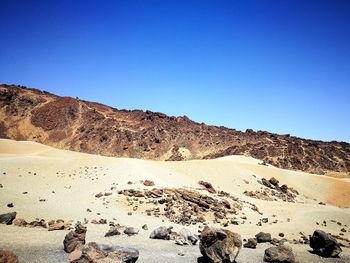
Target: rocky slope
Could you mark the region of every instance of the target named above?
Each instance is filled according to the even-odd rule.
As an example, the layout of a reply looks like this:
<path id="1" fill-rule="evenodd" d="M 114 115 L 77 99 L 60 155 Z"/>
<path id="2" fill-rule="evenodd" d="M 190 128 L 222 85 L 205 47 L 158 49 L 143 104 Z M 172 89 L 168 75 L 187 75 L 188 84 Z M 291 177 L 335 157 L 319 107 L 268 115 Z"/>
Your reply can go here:
<path id="1" fill-rule="evenodd" d="M 85 101 L 68 97 L 60 97 L 47 92 L 14 85 L 0 85 L 0 138 L 35 141 L 59 148 L 107 156 L 130 157 L 147 159 L 164 160 L 208 159 L 229 155 L 245 155 L 253 157 L 282 168 L 306 171 L 312 173 L 350 175 L 350 144 L 343 142 L 325 142 L 301 139 L 287 135 L 279 135 L 263 131 L 255 132 L 251 130 L 243 132 L 223 127 L 211 126 L 194 122 L 185 116 L 179 117 L 170 117 L 162 113 L 137 110 L 120 110 L 97 103 Z"/>

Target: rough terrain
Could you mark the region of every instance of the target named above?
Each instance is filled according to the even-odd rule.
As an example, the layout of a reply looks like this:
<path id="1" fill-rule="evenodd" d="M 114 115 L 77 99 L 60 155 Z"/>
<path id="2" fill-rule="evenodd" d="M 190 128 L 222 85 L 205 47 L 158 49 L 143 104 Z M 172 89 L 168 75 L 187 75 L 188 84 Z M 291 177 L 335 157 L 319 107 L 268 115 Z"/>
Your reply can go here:
<path id="1" fill-rule="evenodd" d="M 288 135 L 279 135 L 263 131 L 247 130 L 243 132 L 223 127 L 211 126 L 201 123 L 196 123 L 185 116 L 177 117 L 169 117 L 163 113 L 137 110 L 120 110 L 97 103 L 85 101 L 75 98 L 57 96 L 44 91 L 13 85 L 0 85 L 0 138 L 34 141 L 62 149 L 70 150 L 107 156 L 160 160 L 176 160 L 211 159 L 231 155 L 243 155 L 252 157 L 281 168 L 308 172 L 318 174 L 325 174 L 338 177 L 350 177 L 350 144 L 343 142 L 326 142 L 301 139 Z"/>

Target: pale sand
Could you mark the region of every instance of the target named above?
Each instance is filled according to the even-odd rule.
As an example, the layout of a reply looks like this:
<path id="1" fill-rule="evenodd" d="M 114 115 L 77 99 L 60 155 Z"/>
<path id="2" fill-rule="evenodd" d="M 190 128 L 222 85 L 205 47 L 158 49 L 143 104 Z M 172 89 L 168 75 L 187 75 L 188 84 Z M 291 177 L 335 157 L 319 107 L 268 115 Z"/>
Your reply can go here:
<path id="1" fill-rule="evenodd" d="M 233 156 L 212 160 L 204 160 L 180 162 L 161 162 L 122 158 L 110 158 L 54 149 L 46 146 L 31 142 L 18 142 L 7 140 L 0 140 L 0 182 L 3 186 L 0 190 L 0 213 L 16 211 L 18 218 L 23 218 L 29 221 L 36 218 L 76 220 L 105 218 L 109 221 L 113 219 L 120 224 L 140 228 L 144 224 L 148 224 L 149 231 L 141 230 L 139 235 L 132 237 L 121 236 L 109 238 L 103 237 L 109 226 L 88 224 L 88 232 L 87 241 L 94 241 L 138 248 L 141 254 L 138 262 L 196 262 L 196 258 L 200 255 L 198 247 L 180 247 L 169 241 L 150 240 L 148 237 L 152 229 L 162 225 L 173 225 L 176 231 L 183 227 L 172 224 L 165 219 L 146 216 L 141 208 L 130 217 L 126 214 L 133 209 L 115 191 L 130 188 L 146 189 L 140 181 L 146 179 L 153 180 L 156 187 L 185 187 L 199 189 L 198 180 L 210 181 L 217 190 L 223 190 L 238 198 L 256 204 L 263 215 L 256 214 L 247 207 L 242 208 L 248 218 L 246 224 L 230 225 L 228 229 L 240 233 L 244 239 L 250 237 L 261 231 L 269 232 L 275 237 L 282 231 L 288 239 L 300 239 L 299 231 L 309 235 L 316 229 L 322 229 L 333 234 L 339 234 L 342 227 L 329 221 L 333 219 L 347 225 L 344 237 L 350 239 L 350 209 L 341 207 L 350 207 L 350 180 L 333 178 L 280 169 L 270 166 L 258 165 L 260 161 L 249 157 Z M 66 262 L 66 256 L 62 249 L 62 241 L 67 231 L 49 232 L 43 229 L 34 229 L 0 225 L 0 247 L 12 248 L 19 256 L 22 262 L 58 262 Z M 257 190 L 263 187 L 256 180 L 263 177 L 268 179 L 273 176 L 282 183 L 297 189 L 300 194 L 296 203 L 257 200 L 243 195 L 244 190 Z M 345 247 L 340 259 L 321 259 L 317 256 L 307 252 L 308 247 L 304 245 L 293 246 L 300 262 L 350 262 L 350 251 Z M 260 245 L 258 250 L 243 249 L 237 262 L 261 262 L 264 246 Z M 260 218 L 267 217 L 272 221 L 274 213 L 279 223 L 256 226 Z M 114 192 L 111 196 L 96 199 L 95 193 Z M 316 222 L 321 222 L 327 220 L 327 227 L 317 226 Z M 181 257 L 176 254 L 181 249 L 185 251 L 185 257 Z M 199 228 L 194 225 L 189 227 L 195 234 Z M 14 203 L 14 208 L 7 208 L 7 203 Z M 327 203 L 326 207 L 317 204 L 321 201 Z M 116 186 L 117 190 L 110 191 L 111 186 Z M 93 213 L 85 212 L 88 207 Z M 38 202 L 42 197 L 46 202 Z M 132 186 L 126 183 L 132 181 Z M 292 222 L 286 222 L 289 217 Z M 29 194 L 22 194 L 25 190 Z"/>

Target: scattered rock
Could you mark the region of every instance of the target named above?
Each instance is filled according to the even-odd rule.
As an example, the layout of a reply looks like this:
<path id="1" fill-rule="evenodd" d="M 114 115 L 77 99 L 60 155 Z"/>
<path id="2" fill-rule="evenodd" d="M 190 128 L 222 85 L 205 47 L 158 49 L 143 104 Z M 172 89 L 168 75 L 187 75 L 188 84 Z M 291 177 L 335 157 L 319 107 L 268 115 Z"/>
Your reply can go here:
<path id="1" fill-rule="evenodd" d="M 275 185 L 273 186 L 278 187 L 279 183 L 279 181 L 275 178 L 273 177 L 269 179 L 270 184 Z"/>
<path id="2" fill-rule="evenodd" d="M 23 227 L 27 226 L 29 224 L 23 219 L 17 218 L 13 220 L 12 224 L 16 226 Z"/>
<path id="3" fill-rule="evenodd" d="M 116 236 L 114 235 L 119 235 L 121 234 L 117 228 L 113 226 L 112 226 L 105 235 L 105 237 Z"/>
<path id="4" fill-rule="evenodd" d="M 138 234 L 139 230 L 139 229 L 132 227 L 128 227 L 124 230 L 124 234 L 125 234 L 129 236 L 135 235 Z"/>
<path id="5" fill-rule="evenodd" d="M 99 198 L 103 196 L 102 192 L 99 193 L 94 196 L 97 198 Z"/>
<path id="6" fill-rule="evenodd" d="M 8 205 L 7 203 L 7 207 L 12 208 L 14 207 L 13 203 L 9 203 Z"/>
<path id="7" fill-rule="evenodd" d="M 51 231 L 62 230 L 70 228 L 70 225 L 66 225 L 65 223 L 59 222 L 61 223 L 56 223 L 49 225 L 48 231 Z"/>
<path id="8" fill-rule="evenodd" d="M 74 231 L 70 231 L 65 237 L 64 242 L 63 240 L 64 250 L 65 252 L 69 253 L 73 252 L 78 245 L 83 245 L 85 244 L 85 240 L 87 228 L 84 226 L 79 222 L 78 221 L 76 225 Z"/>
<path id="9" fill-rule="evenodd" d="M 30 222 L 27 226 L 32 227 L 38 227 L 47 228 L 47 225 L 44 219 L 38 220 L 40 219 L 36 219 L 36 220 Z"/>
<path id="10" fill-rule="evenodd" d="M 247 242 L 243 245 L 246 249 L 247 248 L 255 249 L 257 245 L 257 240 L 254 238 L 249 238 Z"/>
<path id="11" fill-rule="evenodd" d="M 148 228 L 147 224 L 144 224 L 142 227 L 143 230 L 148 230 Z"/>
<path id="12" fill-rule="evenodd" d="M 191 233 L 188 229 L 182 228 L 179 233 L 175 234 L 175 243 L 179 245 L 194 245 L 197 243 L 198 239 L 198 238 Z"/>
<path id="13" fill-rule="evenodd" d="M 219 262 L 234 262 L 239 253 L 242 246 L 242 240 L 239 234 L 237 234 L 225 229 L 217 229 L 206 226 L 203 230 L 200 236 L 200 251 L 203 256 L 202 262 L 212 262 L 214 263 Z"/>
<path id="14" fill-rule="evenodd" d="M 150 237 L 152 239 L 158 239 L 169 240 L 171 231 L 172 228 L 167 228 L 163 226 L 162 226 L 155 229 L 151 232 Z"/>
<path id="15" fill-rule="evenodd" d="M 197 183 L 205 187 L 206 190 L 210 193 L 216 193 L 216 191 L 212 185 L 211 183 L 203 181 L 200 181 Z"/>
<path id="16" fill-rule="evenodd" d="M 256 237 L 258 243 L 269 242 L 271 242 L 271 234 L 269 233 L 260 232 L 254 236 Z"/>
<path id="17" fill-rule="evenodd" d="M 19 262 L 17 257 L 12 251 L 8 250 L 0 249 L 0 263 L 17 263 Z"/>
<path id="18" fill-rule="evenodd" d="M 143 183 L 144 186 L 154 186 L 155 185 L 153 181 L 151 180 L 145 180 Z"/>
<path id="19" fill-rule="evenodd" d="M 338 242 L 337 242 L 335 238 L 321 230 L 315 230 L 313 234 L 310 239 L 310 246 L 314 251 L 316 253 L 321 256 L 326 257 L 337 257 L 342 251 Z"/>
<path id="20" fill-rule="evenodd" d="M 291 248 L 287 246 L 281 245 L 279 246 L 271 247 L 265 250 L 264 259 L 265 262 L 282 263 L 295 263 L 295 257 Z"/>
<path id="21" fill-rule="evenodd" d="M 0 217 L 0 224 L 2 224 L 11 225 L 13 221 L 16 217 L 17 212 L 9 212 L 11 213 L 1 214 Z"/>
<path id="22" fill-rule="evenodd" d="M 104 245 L 100 246 L 93 242 L 83 245 L 79 245 L 75 250 L 70 253 L 69 258 L 69 262 L 74 263 L 85 263 L 89 262 L 90 263 L 132 263 L 136 262 L 139 256 L 139 252 L 137 250 L 129 248 L 123 248 L 115 246 Z"/>

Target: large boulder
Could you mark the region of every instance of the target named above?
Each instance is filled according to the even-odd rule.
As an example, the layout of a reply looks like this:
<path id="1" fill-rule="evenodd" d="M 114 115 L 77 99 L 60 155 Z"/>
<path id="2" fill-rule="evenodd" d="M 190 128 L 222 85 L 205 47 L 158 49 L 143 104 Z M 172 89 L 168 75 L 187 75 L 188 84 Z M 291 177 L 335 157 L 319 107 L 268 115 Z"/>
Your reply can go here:
<path id="1" fill-rule="evenodd" d="M 167 228 L 163 226 L 162 226 L 155 229 L 151 232 L 150 237 L 152 239 L 159 239 L 168 240 L 170 239 L 171 229 L 173 228 Z"/>
<path id="2" fill-rule="evenodd" d="M 85 226 L 84 226 L 80 224 L 82 223 L 78 222 L 75 227 L 75 230 L 70 231 L 65 237 L 64 242 L 63 240 L 64 247 L 64 251 L 68 253 L 70 253 L 75 250 L 75 248 L 79 245 L 84 245 L 85 243 L 86 232 L 87 230 Z"/>
<path id="3" fill-rule="evenodd" d="M 281 245 L 279 246 L 271 247 L 265 250 L 264 259 L 265 262 L 282 263 L 295 263 L 295 257 L 291 248 L 287 246 Z"/>
<path id="4" fill-rule="evenodd" d="M 0 224 L 2 224 L 11 225 L 13 221 L 16 217 L 17 212 L 9 212 L 11 213 L 1 214 L 0 217 Z"/>
<path id="5" fill-rule="evenodd" d="M 6 250 L 0 249 L 0 263 L 17 263 L 19 262 L 17 257 L 12 251 L 8 250 Z"/>
<path id="6" fill-rule="evenodd" d="M 104 245 L 100 246 L 93 242 L 83 245 L 78 245 L 76 249 L 69 255 L 69 262 L 74 263 L 132 263 L 136 262 L 139 256 L 139 252 L 137 250 L 129 248 L 125 248 L 114 246 Z"/>
<path id="7" fill-rule="evenodd" d="M 271 242 L 271 235 L 270 233 L 260 232 L 254 236 L 256 237 L 258 243 Z"/>
<path id="8" fill-rule="evenodd" d="M 206 226 L 203 230 L 200 236 L 200 251 L 203 256 L 200 260 L 202 262 L 214 263 L 229 262 L 234 262 L 239 253 L 242 246 L 242 240 L 240 235 L 225 229 L 221 229 L 211 228 Z"/>
<path id="9" fill-rule="evenodd" d="M 315 230 L 310 240 L 310 247 L 319 255 L 325 257 L 337 257 L 342 251 L 339 244 L 336 240 L 335 238 L 321 230 Z"/>

